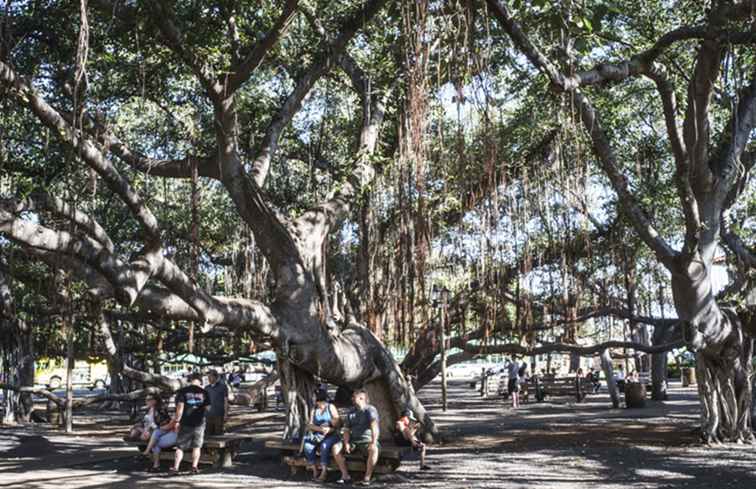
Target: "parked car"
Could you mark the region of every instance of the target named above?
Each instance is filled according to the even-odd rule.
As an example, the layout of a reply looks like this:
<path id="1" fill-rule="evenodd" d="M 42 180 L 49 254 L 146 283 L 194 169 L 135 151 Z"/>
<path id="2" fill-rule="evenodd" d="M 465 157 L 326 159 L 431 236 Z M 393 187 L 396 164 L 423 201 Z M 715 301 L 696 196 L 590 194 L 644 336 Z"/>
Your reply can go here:
<path id="1" fill-rule="evenodd" d="M 110 384 L 109 372 L 105 361 L 93 362 L 82 360 L 75 360 L 72 372 L 72 383 L 75 387 L 80 388 L 84 387 L 91 390 L 105 388 Z M 35 384 L 40 385 L 52 390 L 60 389 L 66 385 L 67 373 L 67 368 L 65 358 L 42 358 L 35 363 Z"/>

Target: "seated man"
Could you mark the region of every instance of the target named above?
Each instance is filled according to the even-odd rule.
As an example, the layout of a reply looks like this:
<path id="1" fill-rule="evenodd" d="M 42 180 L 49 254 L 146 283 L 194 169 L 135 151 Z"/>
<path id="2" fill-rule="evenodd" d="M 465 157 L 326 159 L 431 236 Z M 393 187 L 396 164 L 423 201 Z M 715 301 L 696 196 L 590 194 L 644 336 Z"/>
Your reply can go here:
<path id="1" fill-rule="evenodd" d="M 351 397 L 355 408 L 347 414 L 344 423 L 343 441 L 333 445 L 333 456 L 341 472 L 341 477 L 336 483 L 345 484 L 352 481 L 347 469 L 345 455 L 357 451 L 366 457 L 366 469 L 364 480 L 357 484 L 366 486 L 370 484 L 372 474 L 379 457 L 380 445 L 378 440 L 380 432 L 379 427 L 379 416 L 376 408 L 369 404 L 366 390 L 356 390 Z"/>
<path id="2" fill-rule="evenodd" d="M 420 424 L 414 415 L 411 409 L 406 408 L 402 413 L 395 426 L 397 434 L 396 441 L 399 446 L 411 446 L 413 450 L 420 453 L 420 466 L 421 470 L 428 470 L 432 469 L 426 463 L 426 446 L 418 439 L 417 434 Z"/>

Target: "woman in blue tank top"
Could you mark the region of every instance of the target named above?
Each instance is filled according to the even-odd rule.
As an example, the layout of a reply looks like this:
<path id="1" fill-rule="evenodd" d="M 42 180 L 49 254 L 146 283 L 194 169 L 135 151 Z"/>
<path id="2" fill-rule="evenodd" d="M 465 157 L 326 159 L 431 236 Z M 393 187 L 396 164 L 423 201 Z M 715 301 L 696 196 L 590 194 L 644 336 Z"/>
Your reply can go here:
<path id="1" fill-rule="evenodd" d="M 332 446 L 339 440 L 338 429 L 340 422 L 339 413 L 334 405 L 329 402 L 326 391 L 318 391 L 316 398 L 316 404 L 307 427 L 308 432 L 304 441 L 304 453 L 309 466 L 312 470 L 314 479 L 325 481 L 330 460 Z M 320 452 L 320 464 L 317 464 L 316 456 L 318 451 Z"/>

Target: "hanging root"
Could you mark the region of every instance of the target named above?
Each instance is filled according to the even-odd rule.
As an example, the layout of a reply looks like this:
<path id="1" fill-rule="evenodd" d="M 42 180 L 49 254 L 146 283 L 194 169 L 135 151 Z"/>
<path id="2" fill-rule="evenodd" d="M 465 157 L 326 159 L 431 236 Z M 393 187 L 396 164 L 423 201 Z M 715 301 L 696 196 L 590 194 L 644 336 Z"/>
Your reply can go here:
<path id="1" fill-rule="evenodd" d="M 723 343 L 708 346 L 697 352 L 696 372 L 699 378 L 698 386 L 701 405 L 701 436 L 704 443 L 708 445 L 718 444 L 723 442 L 752 443 L 756 442 L 752 429 L 751 415 L 753 368 L 752 364 L 753 348 L 753 340 L 750 336 L 744 335 L 736 316 L 728 313 L 726 317 L 733 324 L 732 332 Z"/>
<path id="2" fill-rule="evenodd" d="M 286 421 L 282 438 L 288 440 L 303 440 L 307 422 L 310 417 L 312 395 L 315 389 L 315 380 L 312 374 L 297 367 L 286 358 L 278 354 L 278 365 L 282 394 L 286 407 Z"/>

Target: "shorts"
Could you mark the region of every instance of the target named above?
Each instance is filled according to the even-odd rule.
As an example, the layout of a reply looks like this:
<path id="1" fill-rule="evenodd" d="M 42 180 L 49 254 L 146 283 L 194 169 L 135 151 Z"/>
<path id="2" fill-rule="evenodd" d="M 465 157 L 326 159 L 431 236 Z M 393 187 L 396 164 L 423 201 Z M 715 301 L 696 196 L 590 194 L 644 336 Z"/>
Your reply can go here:
<path id="1" fill-rule="evenodd" d="M 200 425 L 195 427 L 191 426 L 180 425 L 179 431 L 176 440 L 176 444 L 181 450 L 185 450 L 197 448 L 201 448 L 204 442 L 205 422 Z"/>
<path id="2" fill-rule="evenodd" d="M 357 442 L 349 442 L 350 449 L 352 453 L 357 453 L 364 457 L 368 457 L 368 447 L 371 443 L 368 441 L 361 441 Z M 380 452 L 380 442 L 376 440 L 376 447 Z"/>
<path id="3" fill-rule="evenodd" d="M 222 435 L 224 432 L 224 416 L 206 416 L 206 434 L 209 436 L 218 435 Z"/>
<path id="4" fill-rule="evenodd" d="M 395 444 L 400 447 L 410 447 L 413 451 L 417 452 L 421 451 L 423 446 L 421 443 L 414 447 L 410 441 L 400 434 L 394 437 Z"/>
<path id="5" fill-rule="evenodd" d="M 520 391 L 520 389 L 519 384 L 517 379 L 509 379 L 508 384 L 508 390 L 509 394 L 516 393 Z"/>

